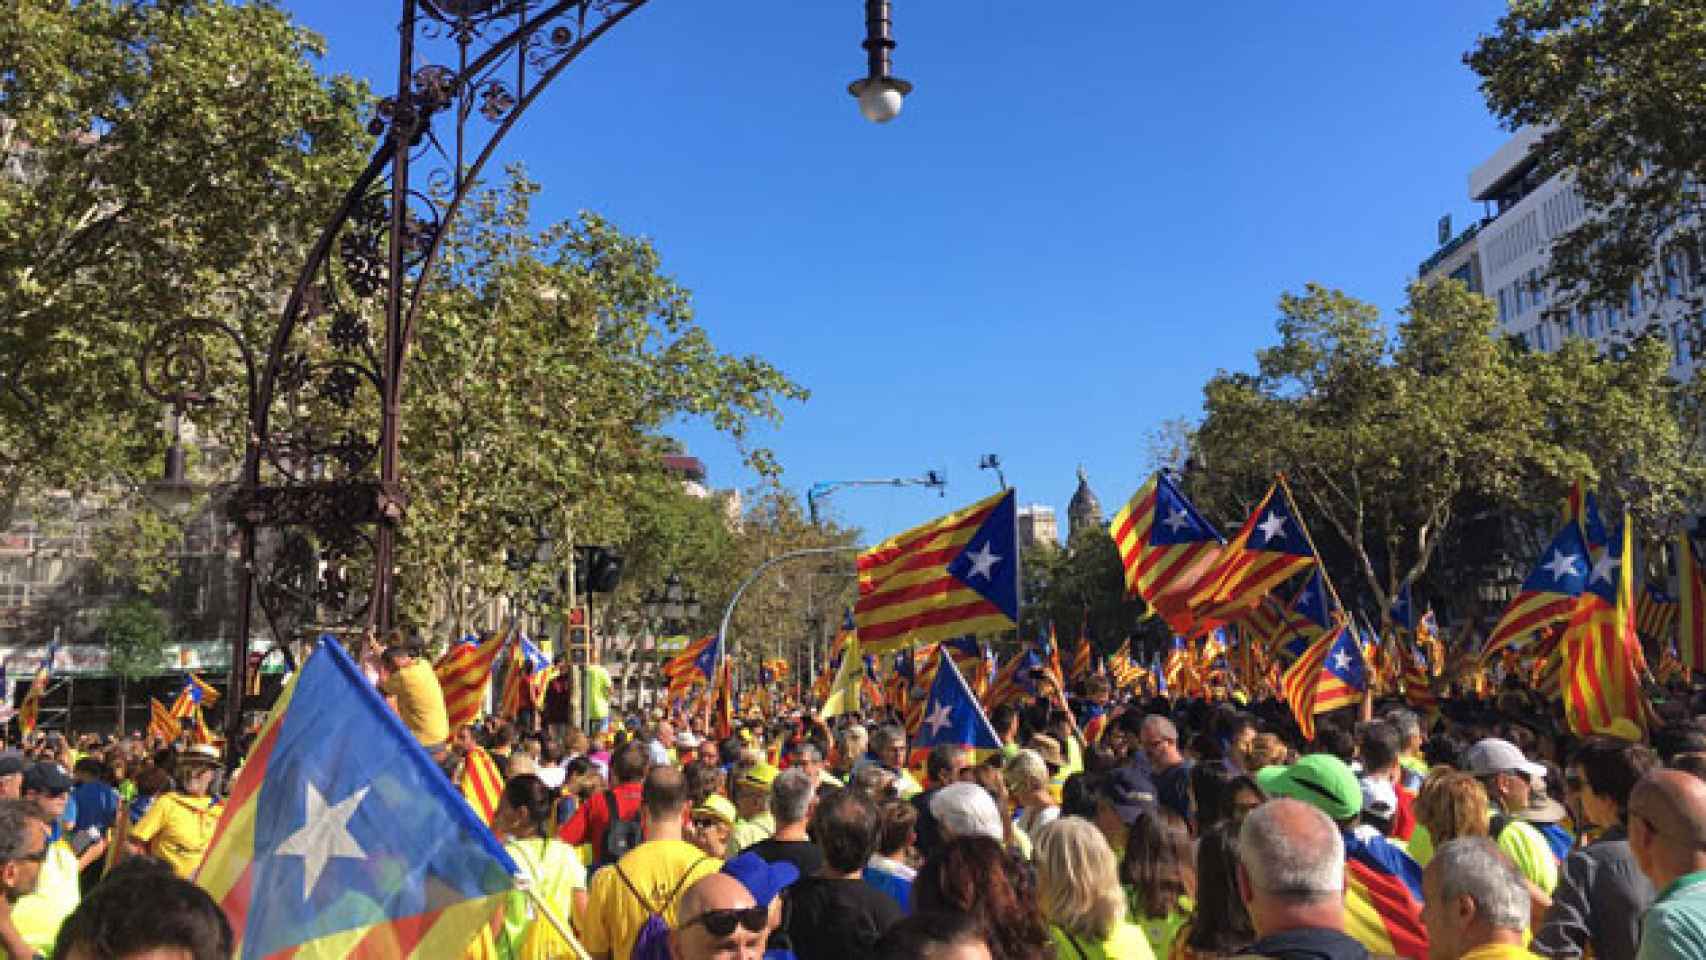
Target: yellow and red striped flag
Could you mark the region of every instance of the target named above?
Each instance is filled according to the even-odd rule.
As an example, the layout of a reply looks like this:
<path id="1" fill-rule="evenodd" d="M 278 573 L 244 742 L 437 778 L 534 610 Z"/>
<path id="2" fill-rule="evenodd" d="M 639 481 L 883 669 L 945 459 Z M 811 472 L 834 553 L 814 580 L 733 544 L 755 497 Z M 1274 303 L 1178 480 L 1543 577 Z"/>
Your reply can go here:
<path id="1" fill-rule="evenodd" d="M 214 705 L 220 700 L 220 694 L 211 685 L 192 673 L 186 679 L 171 708 L 173 715 L 181 719 L 192 718 L 201 707 Z"/>
<path id="2" fill-rule="evenodd" d="M 1679 614 L 1676 643 L 1680 659 L 1688 677 L 1697 672 L 1706 672 L 1706 574 L 1692 541 L 1686 532 L 1680 535 L 1678 546 Z"/>
<path id="3" fill-rule="evenodd" d="M 1315 715 L 1361 702 L 1367 690 L 1368 669 L 1361 646 L 1346 622 L 1341 621 L 1334 629 L 1313 643 L 1284 674 L 1281 681 L 1282 695 L 1291 707 L 1304 739 L 1313 741 L 1315 734 Z"/>
<path id="4" fill-rule="evenodd" d="M 463 642 L 455 644 L 436 663 L 434 669 L 442 689 L 449 725 L 453 733 L 460 727 L 473 722 L 478 718 L 496 659 L 506 643 L 509 631 L 506 626 L 482 642 Z"/>
<path id="5" fill-rule="evenodd" d="M 216 739 L 207 725 L 202 708 L 198 704 L 189 720 L 189 740 L 192 745 L 210 745 L 215 743 Z"/>
<path id="6" fill-rule="evenodd" d="M 150 697 L 150 719 L 148 729 L 148 735 L 169 743 L 175 741 L 182 735 L 182 727 L 178 718 L 174 716 L 169 708 L 158 700 Z"/>
<path id="7" fill-rule="evenodd" d="M 1579 605 L 1563 635 L 1565 713 L 1572 732 L 1578 735 L 1609 734 L 1633 740 L 1643 739 L 1651 718 L 1651 707 L 1641 688 L 1639 676 L 1644 659 L 1634 627 L 1631 523 L 1626 519 L 1621 532 L 1595 564 Z"/>
<path id="8" fill-rule="evenodd" d="M 476 746 L 471 748 L 464 759 L 457 786 L 484 823 L 489 826 L 500 802 L 504 784 L 502 775 L 496 762 L 484 748 Z"/>
<path id="9" fill-rule="evenodd" d="M 36 730 L 39 720 L 40 703 L 49 677 L 49 668 L 44 665 L 35 675 L 20 707 L 17 716 L 20 729 L 24 737 L 29 737 Z"/>
<path id="10" fill-rule="evenodd" d="M 1315 564 L 1315 552 L 1283 479 L 1276 479 L 1234 539 L 1220 551 L 1219 562 L 1203 578 L 1191 601 L 1199 628 L 1236 621 L 1242 613 L 1257 605 L 1274 587 Z"/>
<path id="11" fill-rule="evenodd" d="M 854 619 L 863 651 L 873 654 L 976 634 L 995 633 L 1015 628 L 1018 614 L 1018 565 L 1015 492 L 1011 489 L 889 539 L 858 556 L 859 596 L 854 608 Z"/>
<path id="12" fill-rule="evenodd" d="M 1120 554 L 1127 592 L 1141 599 L 1176 632 L 1187 634 L 1195 623 L 1189 597 L 1217 561 L 1223 540 L 1165 473 L 1157 472 L 1112 519 L 1110 530 Z"/>

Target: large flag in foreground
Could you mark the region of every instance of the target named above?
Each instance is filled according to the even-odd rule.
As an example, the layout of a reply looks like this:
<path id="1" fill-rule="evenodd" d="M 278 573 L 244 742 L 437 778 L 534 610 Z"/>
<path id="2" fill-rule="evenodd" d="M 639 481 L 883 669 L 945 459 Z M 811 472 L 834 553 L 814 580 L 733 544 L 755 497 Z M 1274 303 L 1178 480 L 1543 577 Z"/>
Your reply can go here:
<path id="1" fill-rule="evenodd" d="M 1315 552 L 1285 485 L 1277 479 L 1233 540 L 1220 553 L 1219 562 L 1203 578 L 1191 601 L 1200 627 L 1235 621 L 1244 612 L 1257 605 L 1271 589 L 1315 563 Z"/>
<path id="2" fill-rule="evenodd" d="M 1222 538 L 1164 473 L 1156 473 L 1112 519 L 1110 530 L 1120 554 L 1128 593 L 1141 597 L 1176 632 L 1189 633 L 1194 619 L 1188 599 L 1217 558 Z"/>
<path id="3" fill-rule="evenodd" d="M 1591 571 L 1590 555 L 1581 523 L 1572 521 L 1565 524 L 1539 559 L 1517 595 L 1501 615 L 1480 655 L 1483 664 L 1538 630 L 1569 619 L 1575 611 Z"/>
<path id="4" fill-rule="evenodd" d="M 497 918 L 503 897 L 514 891 L 515 864 L 336 642 L 323 641 L 274 707 L 230 795 L 195 881 L 221 905 L 236 932 L 238 957 L 459 957 L 476 933 Z"/>
<path id="5" fill-rule="evenodd" d="M 859 595 L 853 613 L 863 651 L 870 654 L 973 635 L 1014 629 L 1018 615 L 1018 552 L 1014 490 L 1009 490 L 884 541 L 858 557 Z"/>
<path id="6" fill-rule="evenodd" d="M 1650 706 L 1641 688 L 1638 666 L 1643 660 L 1634 626 L 1631 525 L 1626 517 L 1620 533 L 1613 538 L 1607 553 L 1595 564 L 1579 605 L 1563 635 L 1563 694 L 1566 716 L 1572 732 L 1578 735 L 1613 734 L 1632 740 L 1642 739 L 1647 729 Z"/>

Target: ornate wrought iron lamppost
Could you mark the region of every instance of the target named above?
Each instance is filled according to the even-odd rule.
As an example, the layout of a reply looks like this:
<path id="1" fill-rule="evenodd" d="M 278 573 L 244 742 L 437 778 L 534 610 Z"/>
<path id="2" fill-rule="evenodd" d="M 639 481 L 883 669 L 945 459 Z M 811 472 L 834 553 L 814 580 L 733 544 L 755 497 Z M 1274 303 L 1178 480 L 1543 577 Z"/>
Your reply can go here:
<path id="1" fill-rule="evenodd" d="M 241 471 L 228 503 L 240 533 L 241 587 L 225 722 L 233 743 L 240 732 L 248 644 L 256 598 L 276 626 L 268 585 L 289 571 L 262 568 L 256 539 L 262 529 L 291 530 L 300 549 L 273 551 L 297 561 L 292 582 L 315 591 L 320 611 L 383 637 L 395 626 L 396 534 L 407 507 L 400 462 L 402 379 L 422 300 L 450 225 L 498 147 L 539 95 L 591 45 L 650 0 L 402 0 L 395 93 L 380 102 L 369 128 L 380 142 L 311 248 L 266 350 L 251 349 L 231 326 L 194 319 L 160 332 L 141 360 L 149 392 L 180 409 L 207 391 L 172 385 L 185 374 L 207 376 L 200 352 L 210 329 L 234 340 L 248 370 L 248 432 Z M 868 76 L 851 87 L 865 116 L 878 123 L 893 119 L 911 85 L 890 75 L 892 41 L 889 0 L 866 0 Z M 371 568 L 366 583 L 342 574 Z"/>

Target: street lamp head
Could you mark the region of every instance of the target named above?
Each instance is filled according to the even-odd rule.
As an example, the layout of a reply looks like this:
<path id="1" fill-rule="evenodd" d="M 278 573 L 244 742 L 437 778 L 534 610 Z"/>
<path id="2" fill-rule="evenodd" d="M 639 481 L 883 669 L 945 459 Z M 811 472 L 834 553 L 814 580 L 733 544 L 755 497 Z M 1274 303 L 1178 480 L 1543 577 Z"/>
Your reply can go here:
<path id="1" fill-rule="evenodd" d="M 849 91 L 858 100 L 861 113 L 869 122 L 883 124 L 893 120 L 902 110 L 905 96 L 911 92 L 913 86 L 907 81 L 891 77 L 872 77 L 856 81 L 850 85 Z"/>

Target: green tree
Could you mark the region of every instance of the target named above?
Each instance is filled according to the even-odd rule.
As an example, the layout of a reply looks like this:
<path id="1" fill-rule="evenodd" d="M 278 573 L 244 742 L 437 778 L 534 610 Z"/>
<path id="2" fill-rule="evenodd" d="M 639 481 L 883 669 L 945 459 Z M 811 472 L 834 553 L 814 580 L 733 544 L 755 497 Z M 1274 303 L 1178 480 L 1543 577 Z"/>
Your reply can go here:
<path id="1" fill-rule="evenodd" d="M 1353 608 L 1366 596 L 1375 611 L 1387 611 L 1397 591 L 1424 578 L 1445 547 L 1450 571 L 1432 584 L 1461 590 L 1482 578 L 1500 550 L 1526 564 L 1556 525 L 1557 505 L 1577 477 L 1598 487 L 1609 510 L 1629 509 L 1644 532 L 1674 530 L 1703 487 L 1695 390 L 1668 379 L 1668 348 L 1655 337 L 1640 338 L 1618 357 L 1598 357 L 1591 344 L 1573 340 L 1553 354 L 1526 353 L 1515 341 L 1499 337 L 1492 304 L 1454 282 L 1414 285 L 1395 336 L 1389 336 L 1376 310 L 1339 292 L 1313 286 L 1281 299 L 1280 344 L 1258 352 L 1256 373 L 1221 373 L 1205 387 L 1205 418 L 1195 435 L 1189 489 L 1200 505 L 1234 524 L 1246 515 L 1276 472 L 1287 474 L 1325 561 Z"/>
<path id="2" fill-rule="evenodd" d="M 271 2 L 193 0 L 123 3 L 17 0 L 0 24 L 0 214 L 0 468 L 0 526 L 6 526 L 18 501 L 45 488 L 105 489 L 157 473 L 163 444 L 159 408 L 140 391 L 136 362 L 145 341 L 163 325 L 188 318 L 218 318 L 257 334 L 275 323 L 280 291 L 288 288 L 318 225 L 358 169 L 369 142 L 358 115 L 367 93 L 348 77 L 323 78 L 313 67 L 324 46 Z M 242 439 L 235 358 L 215 352 L 210 413 L 203 436 L 237 447 Z"/>
<path id="3" fill-rule="evenodd" d="M 406 386 L 403 462 L 412 501 L 403 532 L 401 596 L 417 622 L 460 627 L 483 599 L 503 592 L 530 592 L 554 579 L 555 570 L 533 568 L 521 584 L 503 565 L 504 549 L 531 539 L 538 525 L 559 543 L 630 543 L 642 500 L 664 482 L 662 455 L 674 448 L 661 431 L 681 419 L 704 419 L 740 444 L 750 464 L 766 476 L 777 469 L 770 452 L 745 445 L 753 421 L 779 421 L 782 400 L 804 400 L 807 392 L 762 358 L 721 354 L 694 320 L 688 293 L 662 273 L 659 255 L 648 240 L 627 236 L 593 213 L 539 230 L 530 227 L 531 200 L 539 187 L 513 168 L 503 184 L 475 193 L 445 242 L 444 265 L 429 292 Z"/>
<path id="4" fill-rule="evenodd" d="M 1480 77 L 1488 107 L 1511 129 L 1528 126 L 1545 130 L 1535 151 L 1544 175 L 1569 171 L 1590 215 L 1551 244 L 1549 269 L 1564 291 L 1578 290 L 1590 300 L 1623 305 L 1633 284 L 1655 288 L 1662 256 L 1675 248 L 1697 268 L 1701 246 L 1701 186 L 1706 180 L 1706 3 L 1701 0 L 1513 0 L 1494 32 L 1480 38 L 1465 60 Z"/>
<path id="5" fill-rule="evenodd" d="M 98 640 L 109 649 L 111 670 L 127 681 L 135 681 L 159 672 L 165 665 L 165 648 L 173 637 L 168 618 L 147 598 L 136 597 L 119 602 L 104 611 L 98 624 Z"/>

